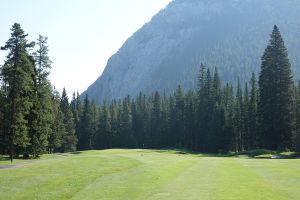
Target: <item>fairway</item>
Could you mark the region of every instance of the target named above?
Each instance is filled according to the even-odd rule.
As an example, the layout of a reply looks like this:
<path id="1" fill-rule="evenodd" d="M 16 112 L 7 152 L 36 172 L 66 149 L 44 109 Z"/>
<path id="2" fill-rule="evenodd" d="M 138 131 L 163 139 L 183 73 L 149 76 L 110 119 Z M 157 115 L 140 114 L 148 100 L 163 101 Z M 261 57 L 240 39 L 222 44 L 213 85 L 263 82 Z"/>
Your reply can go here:
<path id="1" fill-rule="evenodd" d="M 260 159 L 217 157 L 212 157 L 195 154 L 184 154 L 174 151 L 134 150 L 105 150 L 103 151 L 89 151 L 76 154 L 71 154 L 67 157 L 57 156 L 48 156 L 41 161 L 29 163 L 12 168 L 0 170 L 0 199 L 31 199 L 98 199 L 109 200 L 126 199 L 131 200 L 136 199 L 141 200 L 170 199 L 174 200 L 181 199 L 197 199 L 202 200 L 225 199 L 258 200 L 300 200 L 300 159 Z"/>

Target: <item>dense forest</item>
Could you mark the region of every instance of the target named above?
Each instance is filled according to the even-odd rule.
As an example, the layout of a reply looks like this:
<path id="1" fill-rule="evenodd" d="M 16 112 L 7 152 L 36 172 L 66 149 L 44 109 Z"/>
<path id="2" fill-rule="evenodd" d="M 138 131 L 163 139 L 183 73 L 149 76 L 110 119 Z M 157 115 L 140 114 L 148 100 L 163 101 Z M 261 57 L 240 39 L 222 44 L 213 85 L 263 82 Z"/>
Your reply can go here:
<path id="1" fill-rule="evenodd" d="M 51 61 L 48 55 L 47 37 L 40 36 L 36 42 L 27 42 L 26 35 L 20 25 L 16 23 L 11 30 L 11 37 L 1 49 L 9 52 L 1 69 L 0 80 L 1 87 L 0 94 L 0 150 L 2 154 L 9 154 L 11 159 L 20 155 L 38 157 L 43 153 L 65 152 L 80 150 L 116 148 L 184 148 L 204 152 L 217 152 L 242 151 L 251 149 L 262 148 L 277 150 L 300 150 L 300 85 L 293 82 L 290 62 L 288 58 L 288 53 L 278 28 L 275 25 L 269 42 L 262 57 L 261 70 L 258 77 L 254 72 L 251 79 L 244 86 L 237 82 L 235 87 L 229 84 L 223 84 L 219 77 L 217 68 L 212 69 L 203 65 L 200 66 L 198 77 L 198 88 L 194 91 L 186 91 L 179 85 L 173 95 L 168 95 L 157 92 L 149 96 L 142 93 L 133 98 L 129 96 L 121 100 L 115 100 L 98 105 L 94 101 L 90 101 L 87 95 L 83 97 L 74 93 L 70 102 L 64 88 L 61 96 L 49 82 L 49 73 L 51 66 Z"/>

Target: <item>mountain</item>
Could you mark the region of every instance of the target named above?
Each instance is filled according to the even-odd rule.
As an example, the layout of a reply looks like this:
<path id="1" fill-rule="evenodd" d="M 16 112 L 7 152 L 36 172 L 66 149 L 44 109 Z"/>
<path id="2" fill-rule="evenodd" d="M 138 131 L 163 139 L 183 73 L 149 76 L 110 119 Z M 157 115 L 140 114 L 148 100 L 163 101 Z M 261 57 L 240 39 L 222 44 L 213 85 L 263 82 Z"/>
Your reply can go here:
<path id="1" fill-rule="evenodd" d="M 228 82 L 235 83 L 239 77 L 243 82 L 249 80 L 252 71 L 258 72 L 260 67 L 260 59 L 267 43 L 274 24 L 278 25 L 286 43 L 293 68 L 294 78 L 299 79 L 300 69 L 300 0 L 294 0 L 177 0 L 173 0 L 166 8 L 158 13 L 153 18 L 129 38 L 117 52 L 110 58 L 102 75 L 87 89 L 86 93 L 99 104 L 106 100 L 123 98 L 129 94 L 134 97 L 141 91 L 147 94 L 157 91 L 168 93 L 174 91 L 175 87 L 180 84 L 189 89 L 195 88 L 200 62 L 211 68 L 217 67 L 223 83 Z"/>

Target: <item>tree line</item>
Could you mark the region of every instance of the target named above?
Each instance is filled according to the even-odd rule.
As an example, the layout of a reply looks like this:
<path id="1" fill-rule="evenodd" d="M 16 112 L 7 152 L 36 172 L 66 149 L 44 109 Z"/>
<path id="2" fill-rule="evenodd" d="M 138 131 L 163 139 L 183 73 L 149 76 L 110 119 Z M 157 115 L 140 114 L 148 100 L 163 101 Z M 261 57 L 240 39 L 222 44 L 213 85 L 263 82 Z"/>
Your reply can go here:
<path id="1" fill-rule="evenodd" d="M 1 68 L 0 119 L 0 149 L 3 154 L 9 154 L 11 158 L 21 154 L 37 157 L 44 152 L 63 152 L 80 150 L 116 148 L 185 148 L 205 152 L 218 152 L 241 151 L 259 148 L 263 148 L 275 150 L 300 150 L 300 81 L 297 86 L 293 82 L 290 62 L 288 58 L 288 53 L 278 27 L 274 26 L 271 38 L 262 57 L 261 71 L 258 78 L 253 72 L 251 80 L 242 86 L 238 80 L 235 89 L 230 83 L 222 84 L 217 69 L 211 69 L 201 64 L 198 77 L 198 88 L 194 91 L 186 91 L 179 85 L 173 94 L 169 95 L 156 92 L 149 96 L 141 93 L 135 98 L 128 96 L 121 100 L 114 100 L 98 106 L 86 96 L 82 97 L 74 93 L 70 103 L 65 88 L 61 95 L 52 87 L 48 78 L 51 62 L 48 56 L 47 38 L 40 36 L 36 43 L 36 50 L 32 50 L 34 43 L 28 43 L 24 33 L 19 24 L 13 24 L 11 37 L 1 49 L 10 51 L 4 64 Z"/>
<path id="2" fill-rule="evenodd" d="M 25 157 L 33 156 L 38 157 L 43 153 L 47 151 L 51 152 L 56 151 L 71 151 L 76 150 L 77 139 L 74 129 L 75 126 L 65 90 L 61 97 L 49 81 L 49 71 L 51 67 L 51 61 L 48 54 L 47 38 L 40 35 L 36 42 L 27 42 L 27 36 L 19 24 L 15 23 L 11 29 L 11 36 L 1 49 L 8 52 L 6 59 L 0 70 L 0 149 L 1 153 L 10 155 L 11 160 L 21 154 Z"/>

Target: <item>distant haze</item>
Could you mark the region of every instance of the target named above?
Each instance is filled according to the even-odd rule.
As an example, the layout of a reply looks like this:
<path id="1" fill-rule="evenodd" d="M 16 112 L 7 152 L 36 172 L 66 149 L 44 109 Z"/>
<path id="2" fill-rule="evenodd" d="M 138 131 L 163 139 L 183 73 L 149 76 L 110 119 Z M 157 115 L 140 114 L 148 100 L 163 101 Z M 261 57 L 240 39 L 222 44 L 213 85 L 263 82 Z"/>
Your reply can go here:
<path id="1" fill-rule="evenodd" d="M 175 0 L 162 11 L 152 18 L 151 22 L 146 24 L 124 43 L 121 49 L 111 57 L 102 75 L 86 92 L 89 96 L 100 104 L 105 100 L 118 99 L 130 95 L 134 97 L 141 91 L 148 95 L 156 91 L 170 93 L 180 84 L 187 89 L 195 89 L 198 72 L 201 63 L 212 69 L 217 67 L 223 84 L 227 82 L 235 85 L 239 77 L 243 83 L 249 80 L 252 72 L 258 73 L 260 68 L 260 59 L 267 44 L 274 25 L 278 25 L 287 46 L 293 69 L 295 80 L 300 78 L 300 0 L 294 0 L 285 1 L 279 0 Z"/>
<path id="2" fill-rule="evenodd" d="M 75 91 L 83 92 L 102 72 L 109 57 L 118 50 L 125 41 L 130 36 L 145 23 L 150 20 L 152 16 L 168 4 L 170 0 L 102 0 L 47 0 L 39 1 L 29 0 L 25 1 L 19 0 L 1 2 L 0 23 L 0 46 L 3 46 L 10 36 L 10 29 L 13 23 L 17 22 L 20 23 L 25 32 L 29 34 L 28 40 L 35 40 L 40 34 L 49 38 L 50 57 L 54 63 L 51 72 L 51 80 L 54 85 L 60 92 L 65 85 L 69 95 Z M 0 64 L 2 64 L 6 53 L 0 51 Z"/>

